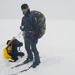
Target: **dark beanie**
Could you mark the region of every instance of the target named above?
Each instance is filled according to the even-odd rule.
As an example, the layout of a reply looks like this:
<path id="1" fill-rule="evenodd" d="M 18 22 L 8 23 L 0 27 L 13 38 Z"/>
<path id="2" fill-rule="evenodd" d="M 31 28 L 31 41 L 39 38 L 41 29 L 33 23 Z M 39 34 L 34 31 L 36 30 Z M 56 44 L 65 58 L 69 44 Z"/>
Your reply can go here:
<path id="1" fill-rule="evenodd" d="M 6 44 L 8 45 L 10 41 L 9 39 Z"/>
<path id="2" fill-rule="evenodd" d="M 26 4 L 22 4 L 21 9 L 26 9 L 30 7 Z"/>

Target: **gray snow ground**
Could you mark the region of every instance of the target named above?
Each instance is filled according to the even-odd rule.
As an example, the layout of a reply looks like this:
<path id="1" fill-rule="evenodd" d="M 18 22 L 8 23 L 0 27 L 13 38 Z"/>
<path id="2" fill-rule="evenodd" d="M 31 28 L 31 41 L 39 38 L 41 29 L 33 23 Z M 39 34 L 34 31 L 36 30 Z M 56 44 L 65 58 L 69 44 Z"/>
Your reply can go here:
<path id="1" fill-rule="evenodd" d="M 38 43 L 37 46 L 38 50 L 40 54 L 41 60 L 41 64 L 37 67 L 35 69 L 31 68 L 29 71 L 21 73 L 22 74 L 17 74 L 20 75 L 75 75 L 75 20 L 47 20 L 46 25 L 46 33 L 41 39 L 40 38 Z M 24 45 L 21 49 L 25 54 L 25 56 L 22 58 L 19 57 L 19 60 L 14 63 L 9 62 L 3 58 L 3 50 L 6 45 L 2 46 L 4 44 L 8 41 L 6 40 L 12 39 L 12 37 L 17 36 L 20 31 L 19 27 L 21 23 L 21 21 L 19 20 L 14 19 L 10 20 L 9 19 L 7 20 L 1 19 L 0 22 L 0 75 L 10 75 L 24 69 L 27 69 L 32 63 L 32 62 L 28 64 L 22 66 L 18 68 L 13 69 L 9 69 L 13 66 L 23 62 L 26 58 L 27 54 L 26 56 L 26 52 L 24 49 Z M 21 36 L 20 35 L 17 39 L 23 42 L 23 37 Z"/>

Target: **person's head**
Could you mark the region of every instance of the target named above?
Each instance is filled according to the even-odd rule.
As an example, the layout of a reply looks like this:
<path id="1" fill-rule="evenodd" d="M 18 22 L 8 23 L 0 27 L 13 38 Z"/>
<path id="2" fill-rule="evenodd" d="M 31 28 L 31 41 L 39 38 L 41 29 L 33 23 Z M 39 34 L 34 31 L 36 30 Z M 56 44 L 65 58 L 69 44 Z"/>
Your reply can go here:
<path id="1" fill-rule="evenodd" d="M 26 4 L 22 4 L 21 9 L 24 15 L 28 12 L 29 8 L 30 7 Z"/>
<path id="2" fill-rule="evenodd" d="M 12 37 L 12 40 L 15 40 L 16 38 L 17 37 Z"/>

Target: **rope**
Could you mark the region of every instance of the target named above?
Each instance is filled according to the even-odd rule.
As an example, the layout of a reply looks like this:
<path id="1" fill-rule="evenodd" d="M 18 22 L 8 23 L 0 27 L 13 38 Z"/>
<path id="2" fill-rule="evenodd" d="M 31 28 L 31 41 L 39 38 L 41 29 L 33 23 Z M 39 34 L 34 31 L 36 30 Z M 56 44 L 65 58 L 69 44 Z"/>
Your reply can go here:
<path id="1" fill-rule="evenodd" d="M 18 38 L 19 37 L 20 39 L 21 35 L 21 32 L 19 32 L 19 34 L 15 37 Z M 6 45 L 6 43 L 1 45 L 0 44 L 0 48 Z"/>
<path id="2" fill-rule="evenodd" d="M 19 32 L 19 34 L 15 37 L 18 38 L 19 37 L 20 39 L 21 35 L 21 32 Z M 0 44 L 0 48 L 6 45 L 6 43 L 1 45 Z"/>
<path id="3" fill-rule="evenodd" d="M 20 37 L 21 33 L 20 31 L 19 33 L 16 37 L 16 38 Z M 6 45 L 6 43 L 1 45 L 0 46 L 1 47 L 2 47 Z"/>
<path id="4" fill-rule="evenodd" d="M 4 44 L 0 46 L 0 48 L 6 45 L 7 44 Z M 3 56 L 0 52 L 0 57 L 3 58 Z"/>
<path id="5" fill-rule="evenodd" d="M 0 46 L 0 48 L 6 45 L 7 44 L 4 44 Z M 3 58 L 3 56 L 0 52 L 0 57 Z"/>
<path id="6" fill-rule="evenodd" d="M 4 44 L 0 46 L 1 47 L 5 46 L 7 44 Z"/>
<path id="7" fill-rule="evenodd" d="M 19 32 L 19 34 L 15 37 L 18 38 L 19 37 L 20 39 L 21 35 L 21 32 Z M 1 45 L 0 44 L 0 48 L 6 45 L 6 43 Z M 0 56 L 1 57 L 3 57 L 1 53 Z"/>
<path id="8" fill-rule="evenodd" d="M 18 32 L 20 33 L 15 37 L 18 38 L 19 37 L 20 39 L 21 35 L 22 32 Z"/>

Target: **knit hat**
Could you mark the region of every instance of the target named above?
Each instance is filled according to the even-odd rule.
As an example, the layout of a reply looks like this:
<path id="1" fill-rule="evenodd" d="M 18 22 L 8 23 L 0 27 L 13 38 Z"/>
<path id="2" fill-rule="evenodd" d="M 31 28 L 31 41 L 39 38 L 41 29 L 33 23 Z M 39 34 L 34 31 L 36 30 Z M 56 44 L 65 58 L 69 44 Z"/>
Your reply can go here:
<path id="1" fill-rule="evenodd" d="M 12 40 L 15 40 L 16 38 L 17 37 L 12 37 Z"/>
<path id="2" fill-rule="evenodd" d="M 28 9 L 30 7 L 26 4 L 22 4 L 21 9 Z"/>

